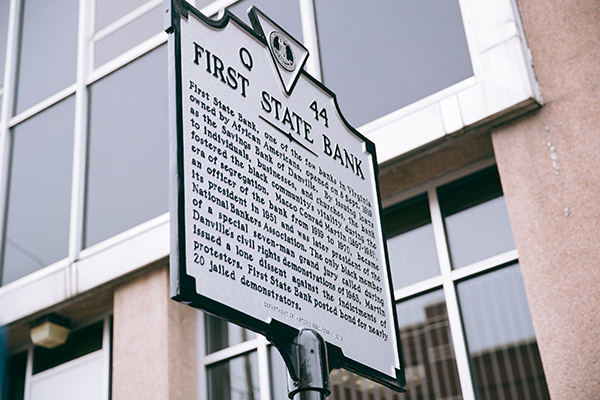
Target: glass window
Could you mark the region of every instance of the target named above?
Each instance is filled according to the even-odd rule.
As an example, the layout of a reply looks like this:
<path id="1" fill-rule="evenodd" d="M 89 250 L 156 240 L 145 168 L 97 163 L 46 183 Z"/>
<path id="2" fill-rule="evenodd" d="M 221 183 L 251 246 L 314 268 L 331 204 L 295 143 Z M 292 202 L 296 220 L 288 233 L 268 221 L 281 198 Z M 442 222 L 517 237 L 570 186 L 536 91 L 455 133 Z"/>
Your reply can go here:
<path id="1" fill-rule="evenodd" d="M 495 166 L 481 172 L 443 186 L 438 189 L 438 194 L 440 205 L 444 219 L 453 268 L 459 268 L 515 248 L 508 213 L 502 192 L 499 175 Z"/>
<path id="2" fill-rule="evenodd" d="M 260 393 L 258 381 L 258 373 L 257 358 L 256 351 L 248 354 L 208 367 L 207 375 L 208 383 L 208 398 L 211 400 L 235 400 L 260 399 Z"/>
<path id="3" fill-rule="evenodd" d="M 256 338 L 256 333 L 228 322 L 220 318 L 205 314 L 206 348 L 207 355 L 208 354 L 215 352 L 237 344 Z"/>
<path id="4" fill-rule="evenodd" d="M 324 83 L 337 94 L 342 113 L 352 125 L 359 126 L 389 113 L 472 76 L 473 72 L 469 54 L 458 0 L 437 0 L 425 1 L 419 0 L 397 1 L 393 0 L 379 1 L 374 5 L 358 0 L 346 1 L 343 8 L 337 2 L 318 0 L 315 3 Z"/>
<path id="5" fill-rule="evenodd" d="M 25 351 L 11 356 L 6 361 L 6 367 L 4 377 L 4 384 L 0 386 L 2 390 L 2 400 L 20 400 L 24 398 L 27 360 L 27 352 Z"/>
<path id="6" fill-rule="evenodd" d="M 68 256 L 68 248 L 72 171 L 74 108 L 74 97 L 70 97 L 16 126 L 13 130 L 13 143 L 6 232 L 5 236 L 2 283 L 6 284 Z"/>
<path id="7" fill-rule="evenodd" d="M 17 87 L 16 112 L 19 113 L 74 83 L 76 78 L 78 15 L 78 0 L 57 0 L 53 1 L 39 0 L 24 0 L 23 9 L 21 43 Z"/>
<path id="8" fill-rule="evenodd" d="M 6 56 L 7 44 L 8 24 L 9 10 L 10 0 L 0 0 L 0 89 L 3 86 Z"/>
<path id="9" fill-rule="evenodd" d="M 247 16 L 247 10 L 253 5 L 259 9 L 301 43 L 303 41 L 299 2 L 296 0 L 288 0 L 284 1 L 278 0 L 244 0 L 226 8 L 251 27 L 250 21 Z"/>
<path id="10" fill-rule="evenodd" d="M 105 355 L 110 354 L 110 341 L 104 342 L 105 334 L 110 325 L 106 326 L 110 318 L 105 318 L 100 321 L 71 332 L 66 343 L 52 349 L 47 349 L 30 345 L 28 349 L 10 356 L 7 361 L 7 369 L 4 379 L 4 384 L 0 383 L 0 387 L 3 391 L 1 400 L 24 400 L 26 391 L 28 400 L 53 400 L 57 399 L 72 400 L 102 400 L 107 392 L 109 361 Z"/>
<path id="11" fill-rule="evenodd" d="M 444 296 L 442 290 L 438 290 L 398 303 L 397 309 L 399 328 L 405 366 L 408 392 L 399 398 L 406 399 L 436 399 L 447 398 L 458 399 L 462 398 L 456 362 Z"/>
<path id="12" fill-rule="evenodd" d="M 519 399 L 526 398 L 549 399 L 549 396 L 536 342 L 519 265 L 514 265 L 459 283 L 457 287 L 478 398 L 483 400 L 488 399 L 510 398 Z"/>
<path id="13" fill-rule="evenodd" d="M 86 210 L 85 241 L 86 246 L 92 245 L 168 211 L 168 114 L 167 91 L 167 65 L 166 46 L 162 46 L 93 84 L 90 89 L 90 120 Z"/>
<path id="14" fill-rule="evenodd" d="M 94 66 L 97 67 L 139 44 L 147 39 L 163 30 L 163 10 L 162 5 L 153 9 L 126 25 L 95 43 L 95 51 Z"/>
<path id="15" fill-rule="evenodd" d="M 401 288 L 428 278 L 439 275 L 440 272 L 431 220 L 427 195 L 425 194 L 406 201 L 386 210 L 384 214 L 387 239 L 387 244 L 392 274 L 393 285 L 395 289 Z"/>
<path id="16" fill-rule="evenodd" d="M 360 376 L 345 370 L 333 370 L 329 375 L 331 395 L 327 398 L 329 400 L 393 400 L 401 399 L 400 394 Z"/>

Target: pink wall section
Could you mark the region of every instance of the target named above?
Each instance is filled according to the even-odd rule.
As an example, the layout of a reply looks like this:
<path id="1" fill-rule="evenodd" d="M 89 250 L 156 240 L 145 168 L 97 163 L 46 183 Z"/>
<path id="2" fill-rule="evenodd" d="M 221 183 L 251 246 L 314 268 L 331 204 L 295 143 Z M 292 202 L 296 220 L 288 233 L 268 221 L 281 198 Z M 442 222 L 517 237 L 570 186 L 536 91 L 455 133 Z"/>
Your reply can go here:
<path id="1" fill-rule="evenodd" d="M 600 397 L 600 347 L 597 336 L 600 331 L 600 194 L 600 5 L 597 1 L 521 0 L 519 4 L 526 33 L 533 57 L 535 71 L 545 104 L 541 110 L 499 128 L 492 133 L 492 141 L 510 216 L 539 347 L 552 399 L 591 399 Z"/>
<path id="2" fill-rule="evenodd" d="M 115 289 L 114 303 L 113 365 L 112 399 L 117 400 L 123 399 L 136 400 L 192 399 L 196 397 L 196 385 L 195 312 L 190 308 L 169 299 L 168 268 L 164 266 L 123 284 Z"/>

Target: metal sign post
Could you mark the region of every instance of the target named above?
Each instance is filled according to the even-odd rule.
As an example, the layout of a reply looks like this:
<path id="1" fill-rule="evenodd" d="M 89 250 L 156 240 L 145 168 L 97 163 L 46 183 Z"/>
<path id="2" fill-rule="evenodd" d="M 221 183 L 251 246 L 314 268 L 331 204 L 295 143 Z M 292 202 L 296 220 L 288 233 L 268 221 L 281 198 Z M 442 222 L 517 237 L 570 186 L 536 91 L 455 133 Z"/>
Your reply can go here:
<path id="1" fill-rule="evenodd" d="M 289 398 L 292 399 L 297 395 L 299 400 L 324 400 L 330 393 L 328 375 L 328 367 L 325 343 L 320 335 L 316 332 L 310 329 L 302 329 L 299 333 L 293 347 L 293 356 L 295 360 L 294 366 L 288 369 L 290 376 L 295 375 L 288 384 Z"/>
<path id="2" fill-rule="evenodd" d="M 404 390 L 405 382 L 387 252 L 383 231 L 375 145 L 345 122 L 333 93 L 302 69 L 309 55 L 302 44 L 253 6 L 249 11 L 251 28 L 226 10 L 218 20 L 210 19 L 182 0 L 172 0 L 165 9 L 169 45 L 171 176 L 171 294 L 174 299 L 265 335 L 280 351 L 298 387 L 290 387 L 292 395 L 303 396 L 327 392 L 328 368 L 345 368 L 397 390 Z"/>

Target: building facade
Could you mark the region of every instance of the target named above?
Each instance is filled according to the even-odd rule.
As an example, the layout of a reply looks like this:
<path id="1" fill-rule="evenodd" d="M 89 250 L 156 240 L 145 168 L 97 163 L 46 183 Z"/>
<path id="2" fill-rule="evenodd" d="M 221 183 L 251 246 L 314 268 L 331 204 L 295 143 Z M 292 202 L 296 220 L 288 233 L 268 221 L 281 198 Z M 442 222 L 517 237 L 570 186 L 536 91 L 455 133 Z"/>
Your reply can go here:
<path id="1" fill-rule="evenodd" d="M 253 4 L 303 42 L 311 54 L 305 69 L 336 93 L 345 119 L 376 144 L 380 187 L 408 391 L 402 395 L 343 370 L 331 371 L 331 399 L 590 399 L 600 397 L 600 348 L 594 339 L 600 328 L 599 216 L 598 107 L 600 96 L 600 6 L 593 1 L 521 0 L 440 0 L 368 3 L 352 0 L 341 5 L 319 0 L 196 0 L 194 5 L 209 17 L 226 7 L 248 24 L 245 10 Z M 279 355 L 262 336 L 169 300 L 168 271 L 169 242 L 167 49 L 162 0 L 0 0 L 0 271 L 0 324 L 5 326 L 7 357 L 1 399 L 87 398 L 92 399 L 284 399 L 287 393 L 285 367 Z M 51 350 L 31 343 L 30 329 L 49 314 L 63 318 L 71 331 L 67 342 Z"/>

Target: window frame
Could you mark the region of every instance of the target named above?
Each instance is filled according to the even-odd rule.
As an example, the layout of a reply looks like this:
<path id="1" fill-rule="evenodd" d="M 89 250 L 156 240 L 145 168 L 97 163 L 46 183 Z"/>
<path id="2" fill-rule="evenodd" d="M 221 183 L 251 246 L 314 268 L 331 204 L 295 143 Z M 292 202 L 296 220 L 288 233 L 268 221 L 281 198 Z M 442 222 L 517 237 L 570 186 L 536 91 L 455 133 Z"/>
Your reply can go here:
<path id="1" fill-rule="evenodd" d="M 538 84 L 535 79 L 531 57 L 515 0 L 488 0 L 484 7 L 478 0 L 458 0 L 465 30 L 474 75 L 449 87 L 360 127 L 357 129 L 374 142 L 378 151 L 378 163 L 383 164 L 423 147 L 431 145 L 447 136 L 483 126 L 492 126 L 540 107 L 543 102 Z"/>
<path id="2" fill-rule="evenodd" d="M 269 348 L 271 345 L 265 336 L 259 335 L 255 338 L 246 341 L 214 352 L 209 354 L 206 353 L 206 343 L 205 314 L 200 311 L 196 311 L 196 348 L 197 370 L 197 400 L 208 400 L 208 375 L 207 371 L 209 366 L 239 357 L 252 352 L 257 352 L 258 378 L 260 393 L 260 400 L 271 400 L 271 386 L 269 354 Z"/>
<path id="3" fill-rule="evenodd" d="M 518 263 L 518 252 L 516 248 L 457 269 L 453 269 L 447 244 L 444 223 L 437 195 L 437 188 L 441 186 L 472 174 L 491 166 L 495 165 L 495 159 L 488 158 L 420 185 L 394 195 L 382 201 L 382 208 L 387 208 L 425 192 L 428 197 L 435 242 L 440 270 L 440 275 L 398 289 L 393 292 L 396 303 L 437 289 L 443 289 L 452 340 L 463 398 L 468 399 L 475 399 L 474 381 L 470 365 L 470 361 L 459 304 L 456 283 L 502 267 Z"/>

